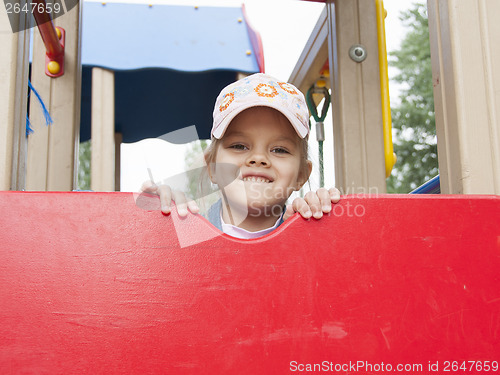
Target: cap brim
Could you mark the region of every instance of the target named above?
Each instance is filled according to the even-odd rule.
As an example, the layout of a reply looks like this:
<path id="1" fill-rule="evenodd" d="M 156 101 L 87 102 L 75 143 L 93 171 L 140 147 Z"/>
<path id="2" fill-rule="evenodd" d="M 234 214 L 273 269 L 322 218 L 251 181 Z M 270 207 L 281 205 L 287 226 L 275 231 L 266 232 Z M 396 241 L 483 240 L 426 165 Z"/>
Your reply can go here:
<path id="1" fill-rule="evenodd" d="M 292 113 L 288 111 L 284 111 L 283 108 L 277 105 L 276 106 L 269 103 L 250 103 L 247 105 L 243 105 L 234 110 L 224 118 L 217 128 L 213 130 L 212 134 L 216 139 L 221 139 L 228 127 L 232 120 L 240 113 L 247 109 L 255 107 L 267 107 L 272 108 L 283 114 L 289 121 L 293 127 L 300 138 L 305 138 L 309 132 L 309 129 L 305 128 L 301 121 Z"/>

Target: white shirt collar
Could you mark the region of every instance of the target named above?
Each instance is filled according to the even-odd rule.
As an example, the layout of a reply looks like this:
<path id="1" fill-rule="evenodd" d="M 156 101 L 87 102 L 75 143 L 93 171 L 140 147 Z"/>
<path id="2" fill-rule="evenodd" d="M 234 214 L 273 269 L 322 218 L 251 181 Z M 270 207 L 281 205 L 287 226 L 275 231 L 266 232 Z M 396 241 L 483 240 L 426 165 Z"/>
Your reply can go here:
<path id="1" fill-rule="evenodd" d="M 221 213 L 221 224 L 223 233 L 230 235 L 230 236 L 242 239 L 252 239 L 261 237 L 271 232 L 277 228 L 280 225 L 281 215 L 277 220 L 275 224 L 271 227 L 263 229 L 258 231 L 252 232 L 246 230 L 230 224 L 226 224 L 223 219 Z"/>

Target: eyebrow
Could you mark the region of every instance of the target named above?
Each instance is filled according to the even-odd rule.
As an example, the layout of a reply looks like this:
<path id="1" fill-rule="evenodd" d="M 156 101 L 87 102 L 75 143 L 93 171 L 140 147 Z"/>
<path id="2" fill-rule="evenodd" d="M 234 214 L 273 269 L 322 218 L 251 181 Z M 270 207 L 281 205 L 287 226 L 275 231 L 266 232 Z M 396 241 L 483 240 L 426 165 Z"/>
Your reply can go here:
<path id="1" fill-rule="evenodd" d="M 282 136 L 284 137 L 279 137 L 274 141 L 288 141 L 294 143 L 296 143 L 296 139 L 294 138 L 288 137 Z"/>
<path id="2" fill-rule="evenodd" d="M 232 136 L 245 136 L 247 135 L 243 132 L 239 131 L 234 131 L 236 132 L 232 132 L 229 134 L 224 135 L 227 136 L 229 137 Z"/>
<path id="3" fill-rule="evenodd" d="M 296 139 L 291 137 L 281 136 L 272 141 L 274 142 L 276 142 L 287 141 L 292 143 L 296 143 Z M 235 131 L 230 134 L 227 135 L 227 137 L 231 137 L 235 136 L 238 137 L 242 136 L 245 137 L 248 135 L 243 132 L 239 131 Z"/>

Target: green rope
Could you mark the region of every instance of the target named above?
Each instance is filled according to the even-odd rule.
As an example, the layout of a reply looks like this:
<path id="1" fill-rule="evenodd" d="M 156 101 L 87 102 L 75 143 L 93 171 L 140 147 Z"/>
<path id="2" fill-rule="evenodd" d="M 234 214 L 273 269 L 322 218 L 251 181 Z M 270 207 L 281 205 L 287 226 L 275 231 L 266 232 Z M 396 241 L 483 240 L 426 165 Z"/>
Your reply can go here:
<path id="1" fill-rule="evenodd" d="M 310 112 L 312 116 L 316 122 L 323 122 L 326 117 L 330 103 L 331 103 L 331 98 L 328 90 L 326 87 L 318 88 L 313 84 L 306 94 L 306 102 L 308 106 Z M 324 98 L 325 98 L 321 112 L 321 116 L 318 116 L 317 109 L 314 103 L 312 96 L 313 92 L 315 94 L 323 94 Z"/>
<path id="2" fill-rule="evenodd" d="M 306 102 L 308 106 L 310 112 L 312 116 L 315 120 L 317 124 L 316 132 L 317 136 L 318 145 L 319 161 L 320 183 L 320 187 L 324 187 L 324 162 L 323 164 L 324 157 L 323 153 L 324 131 L 324 125 L 323 123 L 326 117 L 331 100 L 331 98 L 328 90 L 326 87 L 318 88 L 313 84 L 306 94 Z M 313 100 L 312 95 L 313 93 L 318 94 L 323 94 L 324 97 L 323 106 L 321 110 L 321 116 L 318 116 L 318 112 Z M 311 129 L 311 122 L 309 122 L 309 126 Z"/>
<path id="3" fill-rule="evenodd" d="M 320 174 L 320 187 L 324 187 L 324 176 L 323 157 L 323 141 L 319 141 L 318 143 L 319 153 Z"/>

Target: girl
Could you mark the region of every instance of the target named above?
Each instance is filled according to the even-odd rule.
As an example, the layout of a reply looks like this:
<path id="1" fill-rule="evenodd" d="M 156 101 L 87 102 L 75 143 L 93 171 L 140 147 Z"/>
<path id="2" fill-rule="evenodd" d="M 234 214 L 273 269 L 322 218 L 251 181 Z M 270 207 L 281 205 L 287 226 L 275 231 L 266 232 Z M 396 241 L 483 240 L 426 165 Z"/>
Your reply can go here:
<path id="1" fill-rule="evenodd" d="M 212 183 L 217 184 L 221 192 L 221 199 L 208 210 L 207 218 L 212 224 L 225 233 L 238 238 L 255 238 L 268 234 L 296 212 L 308 219 L 312 217 L 319 219 L 332 208 L 331 204 L 340 201 L 340 192 L 334 188 L 328 190 L 321 188 L 316 192 L 308 192 L 304 198 L 297 198 L 285 207 L 286 202 L 292 192 L 300 189 L 307 182 L 313 166 L 307 158 L 308 121 L 309 113 L 302 93 L 294 86 L 264 74 L 259 73 L 244 78 L 224 88 L 217 98 L 213 115 L 212 141 L 205 153 L 208 175 Z M 169 214 L 171 201 L 176 201 L 178 214 L 182 217 L 190 212 L 198 213 L 199 209 L 195 201 L 186 199 L 183 193 L 171 190 L 167 185 L 156 185 L 150 182 L 143 184 L 143 191 L 159 194 L 163 213 Z"/>

